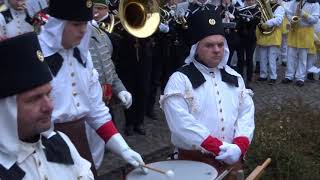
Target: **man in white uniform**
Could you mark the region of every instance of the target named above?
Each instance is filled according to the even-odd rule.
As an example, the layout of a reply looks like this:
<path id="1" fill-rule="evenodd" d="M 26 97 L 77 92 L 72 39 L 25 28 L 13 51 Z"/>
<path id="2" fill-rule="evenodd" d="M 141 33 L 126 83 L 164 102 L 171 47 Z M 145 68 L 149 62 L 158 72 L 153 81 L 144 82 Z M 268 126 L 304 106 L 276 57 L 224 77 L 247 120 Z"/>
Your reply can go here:
<path id="1" fill-rule="evenodd" d="M 220 174 L 225 169 L 230 165 L 233 165 L 235 171 L 240 169 L 242 157 L 245 155 L 253 136 L 254 126 L 254 105 L 251 97 L 252 91 L 245 88 L 244 82 L 241 76 L 227 65 L 229 53 L 228 47 L 224 35 L 224 30 L 220 16 L 204 11 L 188 19 L 189 31 L 189 36 L 193 45 L 186 60 L 187 65 L 184 66 L 172 75 L 169 80 L 160 101 L 161 106 L 164 111 L 171 133 L 171 141 L 178 150 L 178 155 L 179 159 L 200 161 L 210 164 L 216 168 Z"/>
<path id="2" fill-rule="evenodd" d="M 26 22 L 27 13 L 26 12 L 26 4 L 25 0 L 5 0 L 5 3 L 8 8 L 8 9 L 0 13 L 0 40 L 5 38 L 6 37 L 8 38 L 23 34 L 24 33 L 28 32 L 32 32 L 34 30 L 32 25 L 28 22 Z"/>
<path id="3" fill-rule="evenodd" d="M 89 50 L 90 28 L 87 23 L 92 20 L 92 8 L 93 4 L 91 0 L 50 0 L 49 5 L 49 17 L 48 22 L 44 25 L 39 37 L 41 47 L 43 50 L 46 62 L 47 62 L 54 77 L 51 83 L 53 87 L 51 94 L 53 99 L 54 109 L 52 117 L 56 129 L 60 130 L 68 135 L 77 148 L 79 152 L 84 158 L 93 162 L 85 133 L 84 120 L 88 123 L 106 143 L 106 148 L 112 152 L 120 156 L 129 163 L 136 167 L 144 163 L 140 155 L 131 149 L 115 127 L 108 109 L 102 99 L 102 90 L 98 78 L 98 72 L 94 69 Z"/>
<path id="4" fill-rule="evenodd" d="M 52 88 L 50 84 L 52 77 L 48 67 L 44 60 L 37 37 L 35 33 L 29 33 L 0 42 L 0 54 L 1 58 L 0 65 L 0 80 L 3 85 L 0 89 L 0 131 L 1 135 L 0 142 L 0 179 L 5 180 L 33 180 L 56 179 L 65 180 L 76 179 L 93 180 L 93 175 L 90 169 L 90 163 L 81 157 L 69 138 L 63 133 L 52 130 L 51 116 L 53 109 L 53 105 L 49 94 Z M 19 53 L 14 52 L 19 48 Z"/>

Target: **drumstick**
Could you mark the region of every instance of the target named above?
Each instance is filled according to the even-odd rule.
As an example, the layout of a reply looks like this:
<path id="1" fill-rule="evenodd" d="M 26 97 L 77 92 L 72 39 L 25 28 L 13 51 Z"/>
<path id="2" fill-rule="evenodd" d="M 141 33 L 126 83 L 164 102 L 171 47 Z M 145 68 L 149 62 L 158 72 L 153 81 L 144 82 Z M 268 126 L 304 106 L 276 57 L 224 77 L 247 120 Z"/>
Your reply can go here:
<path id="1" fill-rule="evenodd" d="M 170 177 L 174 176 L 174 172 L 172 170 L 164 171 L 150 166 L 142 164 L 139 165 L 143 167 L 151 170 L 165 175 L 169 177 Z"/>

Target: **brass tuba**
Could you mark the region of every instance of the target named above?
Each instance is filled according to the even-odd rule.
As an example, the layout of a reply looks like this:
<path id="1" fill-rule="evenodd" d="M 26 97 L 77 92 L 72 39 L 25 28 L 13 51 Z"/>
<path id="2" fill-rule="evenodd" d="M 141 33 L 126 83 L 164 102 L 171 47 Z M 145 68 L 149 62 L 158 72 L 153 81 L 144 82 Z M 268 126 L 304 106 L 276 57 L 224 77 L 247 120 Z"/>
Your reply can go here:
<path id="1" fill-rule="evenodd" d="M 273 14 L 271 5 L 270 4 L 270 0 L 256 0 L 258 5 L 261 16 L 261 21 L 259 25 L 258 26 L 259 29 L 262 34 L 267 35 L 271 34 L 275 29 L 275 27 L 272 27 L 267 29 L 263 29 L 261 26 L 261 24 L 267 22 L 268 20 L 273 18 Z"/>
<path id="2" fill-rule="evenodd" d="M 157 29 L 159 25 L 160 21 L 160 13 L 159 6 L 156 0 L 120 0 L 119 8 L 119 12 L 118 15 L 120 19 L 122 25 L 126 30 L 128 32 L 132 35 L 139 38 L 144 38 L 149 36 L 153 34 Z"/>

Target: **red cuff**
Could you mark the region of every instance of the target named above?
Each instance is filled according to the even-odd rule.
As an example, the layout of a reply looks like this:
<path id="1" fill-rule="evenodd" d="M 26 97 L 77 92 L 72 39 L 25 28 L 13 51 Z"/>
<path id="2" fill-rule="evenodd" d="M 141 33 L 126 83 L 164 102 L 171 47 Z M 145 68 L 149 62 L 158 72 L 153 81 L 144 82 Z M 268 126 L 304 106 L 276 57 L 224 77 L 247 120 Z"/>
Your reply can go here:
<path id="1" fill-rule="evenodd" d="M 108 142 L 108 141 L 114 134 L 118 133 L 118 131 L 114 125 L 114 124 L 111 119 L 110 121 L 109 121 L 103 125 L 97 130 L 96 131 L 99 136 L 106 142 Z"/>
<path id="2" fill-rule="evenodd" d="M 214 155 L 218 155 L 220 151 L 219 147 L 223 144 L 220 140 L 214 137 L 210 136 L 209 136 L 202 142 L 201 147 L 202 147 L 208 151 L 212 152 Z"/>
<path id="3" fill-rule="evenodd" d="M 239 137 L 234 138 L 233 143 L 234 144 L 238 145 L 242 153 L 242 155 L 246 155 L 245 154 L 247 151 L 249 147 L 249 139 L 247 137 L 243 136 L 239 136 Z"/>
<path id="4" fill-rule="evenodd" d="M 112 88 L 111 84 L 104 84 L 102 85 L 103 97 L 112 97 Z"/>

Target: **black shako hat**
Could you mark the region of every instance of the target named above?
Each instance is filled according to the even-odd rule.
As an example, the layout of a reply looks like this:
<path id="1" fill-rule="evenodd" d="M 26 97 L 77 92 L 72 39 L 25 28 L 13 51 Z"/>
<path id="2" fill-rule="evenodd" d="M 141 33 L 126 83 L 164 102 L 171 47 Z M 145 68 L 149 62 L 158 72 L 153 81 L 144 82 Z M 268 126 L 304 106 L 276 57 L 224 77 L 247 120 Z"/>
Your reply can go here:
<path id="1" fill-rule="evenodd" d="M 203 10 L 199 10 L 193 14 L 189 15 L 189 17 L 187 20 L 188 24 L 187 35 L 187 40 L 189 45 L 192 45 L 196 43 L 206 37 L 212 35 L 220 35 L 225 36 L 224 31 L 224 27 L 220 14 L 216 11 Z"/>
<path id="2" fill-rule="evenodd" d="M 27 91 L 49 82 L 52 80 L 52 76 L 48 66 L 44 61 L 44 57 L 42 53 L 36 33 L 32 32 L 33 33 L 28 33 L 5 40 L 0 43 L 0 81 L 1 85 L 0 90 L 0 98 L 3 98 L 17 94 Z"/>
<path id="3" fill-rule="evenodd" d="M 49 15 L 59 19 L 73 21 L 90 21 L 93 19 L 92 8 L 93 4 L 92 0 L 50 0 L 49 3 Z"/>

